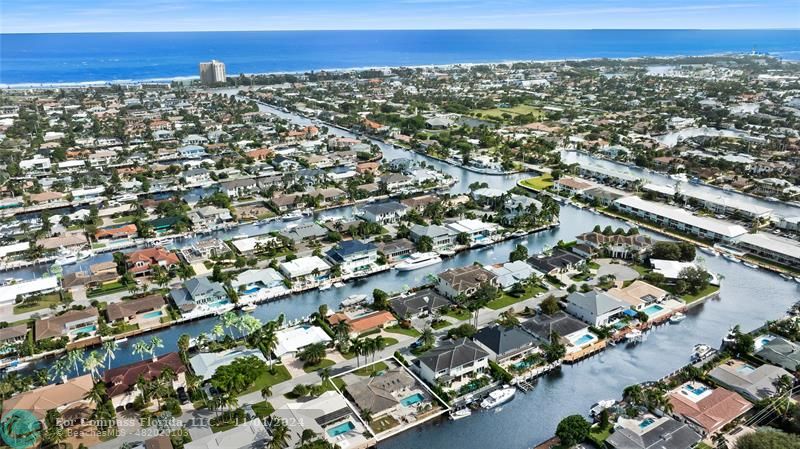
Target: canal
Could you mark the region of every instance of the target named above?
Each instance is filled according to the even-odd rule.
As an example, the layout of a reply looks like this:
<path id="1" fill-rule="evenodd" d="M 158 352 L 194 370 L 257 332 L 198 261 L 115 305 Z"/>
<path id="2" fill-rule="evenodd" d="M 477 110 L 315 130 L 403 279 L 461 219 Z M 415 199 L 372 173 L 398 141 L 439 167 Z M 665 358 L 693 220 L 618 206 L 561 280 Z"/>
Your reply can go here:
<path id="1" fill-rule="evenodd" d="M 463 449 L 496 447 L 525 449 L 552 436 L 558 421 L 568 414 L 586 414 L 590 406 L 599 400 L 619 397 L 624 387 L 633 383 L 657 379 L 688 363 L 692 346 L 702 342 L 717 346 L 731 325 L 738 324 L 748 330 L 780 315 L 797 300 L 797 285 L 765 271 L 752 269 L 720 258 L 709 257 L 701 261 L 708 269 L 723 276 L 720 298 L 692 309 L 681 324 L 661 326 L 650 331 L 645 341 L 634 348 L 620 344 L 600 354 L 540 379 L 534 390 L 526 394 L 521 394 L 496 412 L 482 412 L 455 422 L 443 420 L 421 426 L 381 443 L 380 449 L 400 449 L 440 447 L 456 447 Z M 620 221 L 569 206 L 563 206 L 560 215 L 561 227 L 495 245 L 487 249 L 464 252 L 437 265 L 410 272 L 389 271 L 325 291 L 310 291 L 260 305 L 253 314 L 264 321 L 283 313 L 289 320 L 307 316 L 324 303 L 334 308 L 348 295 L 359 293 L 370 294 L 374 288 L 397 291 L 424 283 L 427 276 L 451 267 L 461 266 L 476 262 L 489 263 L 506 261 L 515 244 L 523 243 L 532 254 L 563 240 L 567 241 L 597 225 L 626 226 Z M 423 160 L 460 180 L 453 188 L 453 193 L 466 192 L 470 183 L 480 181 L 499 189 L 508 189 L 526 175 L 490 176 L 475 173 L 377 142 L 388 160 L 403 157 Z M 195 337 L 210 330 L 218 321 L 214 318 L 207 318 L 129 339 L 118 352 L 111 366 L 119 366 L 141 360 L 130 352 L 130 346 L 138 340 L 157 335 L 165 342 L 159 353 L 175 351 L 178 337 L 185 333 Z M 223 237 L 244 233 L 256 234 L 280 227 L 280 222 L 264 226 L 245 227 L 217 235 Z M 317 217 L 352 214 L 350 207 L 322 212 Z M 309 120 L 262 107 L 301 124 L 309 124 Z M 334 135 L 351 135 L 338 129 L 330 129 Z"/>

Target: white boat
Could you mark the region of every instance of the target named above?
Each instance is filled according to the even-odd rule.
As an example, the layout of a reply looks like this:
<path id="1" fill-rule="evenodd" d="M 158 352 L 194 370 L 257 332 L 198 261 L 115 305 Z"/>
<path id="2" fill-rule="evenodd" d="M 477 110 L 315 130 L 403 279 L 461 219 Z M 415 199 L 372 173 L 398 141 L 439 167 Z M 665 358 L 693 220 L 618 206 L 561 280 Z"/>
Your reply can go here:
<path id="1" fill-rule="evenodd" d="M 333 287 L 338 288 L 344 287 L 346 285 L 342 282 L 335 282 L 334 284 L 333 282 Z"/>
<path id="2" fill-rule="evenodd" d="M 256 310 L 257 309 L 257 305 L 255 304 L 249 304 L 244 306 L 240 309 L 246 312 L 252 312 Z"/>
<path id="3" fill-rule="evenodd" d="M 758 265 L 748 262 L 744 261 L 746 262 L 743 262 L 743 265 L 749 268 L 756 269 L 760 268 L 759 267 Z"/>
<path id="4" fill-rule="evenodd" d="M 723 257 L 727 260 L 732 262 L 737 263 L 741 262 L 740 259 L 739 259 L 733 255 L 728 253 L 723 253 Z"/>
<path id="5" fill-rule="evenodd" d="M 698 362 L 703 360 L 714 352 L 716 351 L 708 345 L 704 344 L 698 344 L 694 346 L 691 357 L 692 362 Z"/>
<path id="6" fill-rule="evenodd" d="M 590 409 L 590 416 L 596 416 L 600 414 L 604 410 L 613 407 L 617 401 L 612 399 L 607 400 L 602 400 L 592 405 Z"/>
<path id="7" fill-rule="evenodd" d="M 795 282 L 800 283 L 800 276 L 796 276 L 798 277 L 794 277 Z"/>
<path id="8" fill-rule="evenodd" d="M 715 257 L 719 256 L 719 253 L 715 250 L 711 248 L 702 246 L 698 248 L 701 249 L 699 250 L 707 254 L 711 255 Z"/>
<path id="9" fill-rule="evenodd" d="M 128 341 L 128 338 L 127 337 L 120 339 L 116 340 L 117 343 L 124 343 Z"/>
<path id="10" fill-rule="evenodd" d="M 13 285 L 24 281 L 24 279 L 20 278 L 12 278 L 14 277 L 3 280 L 0 284 L 0 285 L 4 286 Z"/>
<path id="11" fill-rule="evenodd" d="M 439 255 L 444 256 L 454 256 L 456 253 L 456 251 L 452 250 L 440 250 L 442 251 L 438 251 Z"/>
<path id="12" fill-rule="evenodd" d="M 686 317 L 686 315 L 680 312 L 678 312 L 673 315 L 669 318 L 670 323 L 679 323 L 683 321 Z"/>
<path id="13" fill-rule="evenodd" d="M 425 253 L 412 253 L 409 257 L 398 264 L 394 267 L 399 271 L 410 271 L 441 263 L 442 261 L 441 257 L 436 252 L 427 252 Z"/>
<path id="14" fill-rule="evenodd" d="M 451 420 L 457 420 L 471 416 L 472 412 L 471 409 L 465 406 L 457 409 L 452 410 L 449 415 Z"/>
<path id="15" fill-rule="evenodd" d="M 643 334 L 640 329 L 635 329 L 625 334 L 625 339 L 633 342 L 641 340 Z"/>
<path id="16" fill-rule="evenodd" d="M 282 216 L 282 220 L 285 221 L 293 221 L 301 219 L 305 215 L 300 211 L 292 211 Z"/>
<path id="17" fill-rule="evenodd" d="M 319 285 L 319 290 L 321 291 L 325 291 L 331 289 L 332 285 L 333 284 L 327 283 L 320 286 Z"/>
<path id="18" fill-rule="evenodd" d="M 511 400 L 514 396 L 516 392 L 516 388 L 507 386 L 504 386 L 503 388 L 490 392 L 488 397 L 484 399 L 481 403 L 481 407 L 488 410 L 494 408 Z"/>
<path id="19" fill-rule="evenodd" d="M 367 298 L 367 295 L 361 294 L 355 294 L 349 296 L 341 302 L 340 307 L 347 307 L 359 304 L 365 302 Z"/>
<path id="20" fill-rule="evenodd" d="M 785 273 L 780 273 L 779 275 L 785 280 L 789 281 L 794 279 L 793 277 Z"/>
<path id="21" fill-rule="evenodd" d="M 88 251 L 79 251 L 77 252 L 61 251 L 59 257 L 53 262 L 57 265 L 62 266 L 73 264 L 81 260 L 85 260 L 91 257 L 92 253 Z"/>
<path id="22" fill-rule="evenodd" d="M 151 241 L 151 245 L 154 247 L 166 246 L 171 244 L 172 242 L 172 238 L 166 237 L 163 238 L 155 239 Z"/>

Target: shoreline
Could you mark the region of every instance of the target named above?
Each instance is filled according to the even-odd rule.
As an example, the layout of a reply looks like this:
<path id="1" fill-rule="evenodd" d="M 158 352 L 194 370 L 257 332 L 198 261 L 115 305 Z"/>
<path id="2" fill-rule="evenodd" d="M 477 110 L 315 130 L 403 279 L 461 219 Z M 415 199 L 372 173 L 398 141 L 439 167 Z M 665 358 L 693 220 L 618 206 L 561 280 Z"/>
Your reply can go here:
<path id="1" fill-rule="evenodd" d="M 720 53 L 708 53 L 692 55 L 688 54 L 678 54 L 662 56 L 603 57 L 601 56 L 578 58 L 533 59 L 457 62 L 438 64 L 394 65 L 381 65 L 325 68 L 310 68 L 299 70 L 282 70 L 261 72 L 243 73 L 246 77 L 278 75 L 295 75 L 313 72 L 332 72 L 336 73 L 357 71 L 396 69 L 400 68 L 419 69 L 450 69 L 456 67 L 472 67 L 482 65 L 496 65 L 522 63 L 541 64 L 567 62 L 581 62 L 602 60 L 615 61 L 632 61 L 648 59 L 665 60 L 695 57 L 699 58 L 706 57 L 748 56 L 748 52 L 722 52 Z M 137 86 L 143 84 L 167 84 L 176 81 L 199 80 L 199 75 L 175 75 L 161 77 L 137 79 L 122 79 L 58 82 L 42 82 L 0 83 L 0 89 L 7 90 L 32 89 L 44 89 L 103 87 L 119 85 L 124 86 Z"/>

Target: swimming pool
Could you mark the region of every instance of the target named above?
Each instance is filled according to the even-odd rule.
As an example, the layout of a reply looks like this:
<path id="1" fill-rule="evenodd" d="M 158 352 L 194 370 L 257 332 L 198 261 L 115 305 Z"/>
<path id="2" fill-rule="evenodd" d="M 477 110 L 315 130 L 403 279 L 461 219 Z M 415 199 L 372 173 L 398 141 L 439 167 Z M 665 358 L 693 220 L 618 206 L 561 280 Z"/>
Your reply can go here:
<path id="1" fill-rule="evenodd" d="M 355 425 L 350 421 L 347 421 L 343 423 L 329 429 L 325 432 L 331 437 L 335 437 L 340 435 L 351 431 L 355 429 Z"/>
<path id="2" fill-rule="evenodd" d="M 88 333 L 94 332 L 97 329 L 96 325 L 90 325 L 74 329 L 72 332 L 73 334 Z"/>
<path id="3" fill-rule="evenodd" d="M 683 391 L 684 395 L 688 396 L 694 400 L 699 400 L 705 393 L 709 391 L 709 388 L 703 385 L 694 386 L 690 384 L 684 385 Z"/>
<path id="4" fill-rule="evenodd" d="M 412 395 L 405 398 L 400 401 L 402 405 L 409 407 L 421 402 L 424 400 L 424 396 L 420 393 L 416 393 Z"/>
<path id="5" fill-rule="evenodd" d="M 654 304 L 649 306 L 643 310 L 648 316 L 656 314 L 664 309 L 663 307 L 657 304 Z"/>
<path id="6" fill-rule="evenodd" d="M 141 316 L 146 319 L 150 319 L 157 318 L 162 316 L 162 312 L 161 310 L 157 310 L 155 311 L 151 311 Z"/>
<path id="7" fill-rule="evenodd" d="M 251 286 L 253 287 L 249 287 L 243 291 L 243 294 L 248 295 L 258 292 L 260 289 L 260 287 L 256 286 Z"/>
<path id="8" fill-rule="evenodd" d="M 653 418 L 646 418 L 639 424 L 639 428 L 643 429 L 647 427 L 655 422 L 655 419 Z"/>
<path id="9" fill-rule="evenodd" d="M 748 364 L 744 364 L 739 367 L 738 367 L 736 371 L 741 374 L 747 375 L 752 373 L 756 370 L 755 369 L 754 367 Z"/>
<path id="10" fill-rule="evenodd" d="M 589 343 L 596 339 L 593 335 L 587 333 L 583 335 L 579 338 L 574 341 L 573 344 L 577 346 L 581 346 Z"/>

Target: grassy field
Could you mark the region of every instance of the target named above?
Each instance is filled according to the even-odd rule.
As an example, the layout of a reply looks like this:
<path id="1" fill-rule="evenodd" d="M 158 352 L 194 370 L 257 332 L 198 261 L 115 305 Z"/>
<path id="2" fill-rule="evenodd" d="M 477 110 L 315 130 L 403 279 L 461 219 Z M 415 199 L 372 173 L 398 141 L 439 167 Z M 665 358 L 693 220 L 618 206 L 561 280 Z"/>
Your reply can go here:
<path id="1" fill-rule="evenodd" d="M 255 381 L 252 386 L 240 394 L 239 396 L 258 391 L 267 386 L 272 386 L 291 379 L 291 376 L 286 368 L 282 365 L 274 365 L 275 372 L 274 376 L 266 369 Z"/>
<path id="2" fill-rule="evenodd" d="M 419 331 L 413 328 L 406 329 L 399 326 L 399 325 L 383 328 L 385 332 L 399 334 L 414 337 L 418 337 L 422 334 Z"/>
<path id="3" fill-rule="evenodd" d="M 53 293 L 44 295 L 24 303 L 13 306 L 13 312 L 17 314 L 29 312 L 48 308 L 52 305 L 56 305 L 60 303 L 60 297 L 58 293 Z"/>
<path id="4" fill-rule="evenodd" d="M 389 367 L 383 362 L 378 362 L 373 364 L 362 367 L 354 371 L 354 374 L 364 377 L 369 376 L 373 374 L 381 371 L 385 371 Z"/>
<path id="5" fill-rule="evenodd" d="M 519 297 L 514 297 L 504 292 L 499 298 L 489 302 L 486 306 L 487 307 L 493 310 L 497 310 L 528 299 L 538 294 L 546 291 L 547 290 L 539 286 L 535 286 L 528 289 L 524 294 Z"/>
<path id="6" fill-rule="evenodd" d="M 323 359 L 317 364 L 307 364 L 309 363 L 304 364 L 303 369 L 306 373 L 309 373 L 327 367 L 333 366 L 336 363 L 332 360 L 328 359 Z"/>
<path id="7" fill-rule="evenodd" d="M 471 315 L 471 311 L 464 309 L 459 309 L 456 311 L 452 310 L 447 312 L 446 315 L 457 320 L 462 321 L 469 319 Z"/>
<path id="8" fill-rule="evenodd" d="M 541 175 L 541 176 L 530 178 L 520 181 L 521 184 L 532 189 L 537 190 L 545 190 L 554 185 L 553 180 L 550 174 L 546 173 Z"/>
<path id="9" fill-rule="evenodd" d="M 715 292 L 719 290 L 719 286 L 709 285 L 704 289 L 695 294 L 686 294 L 680 296 L 686 303 L 690 303 Z"/>
<path id="10" fill-rule="evenodd" d="M 538 108 L 527 105 L 519 105 L 509 108 L 477 109 L 471 111 L 471 114 L 477 117 L 501 120 L 505 119 L 504 114 L 508 114 L 514 117 L 522 115 L 531 115 L 535 121 L 544 118 L 545 114 Z"/>
<path id="11" fill-rule="evenodd" d="M 274 408 L 268 401 L 263 401 L 252 405 L 253 412 L 255 413 L 258 418 L 264 418 L 270 415 L 274 412 Z"/>

